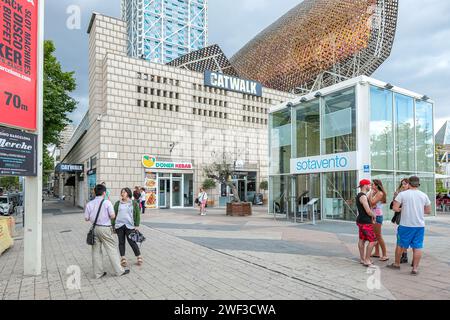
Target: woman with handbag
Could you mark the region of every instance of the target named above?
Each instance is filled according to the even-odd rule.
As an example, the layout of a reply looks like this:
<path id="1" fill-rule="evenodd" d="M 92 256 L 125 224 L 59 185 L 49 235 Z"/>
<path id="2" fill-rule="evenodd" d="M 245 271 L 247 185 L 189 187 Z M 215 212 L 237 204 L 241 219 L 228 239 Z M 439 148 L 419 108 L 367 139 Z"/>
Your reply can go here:
<path id="1" fill-rule="evenodd" d="M 202 216 L 205 216 L 206 214 L 206 207 L 208 198 L 207 194 L 202 187 L 201 189 L 200 187 L 200 192 L 198 195 L 198 203 L 200 207 L 200 213 L 198 213 Z"/>
<path id="2" fill-rule="evenodd" d="M 137 243 L 131 239 L 130 234 L 139 229 L 141 211 L 138 202 L 132 200 L 132 191 L 128 188 L 121 189 L 121 200 L 116 202 L 114 206 L 116 217 L 112 222 L 112 224 L 117 234 L 119 242 L 119 250 L 121 258 L 121 263 L 122 267 L 127 267 L 128 263 L 125 254 L 125 238 L 127 240 L 137 258 L 137 265 L 142 265 L 143 261 L 139 247 Z"/>
<path id="3" fill-rule="evenodd" d="M 409 184 L 409 179 L 405 178 L 404 180 L 403 178 L 399 186 L 394 194 L 394 196 L 393 200 L 390 205 L 390 209 L 393 210 L 393 203 L 394 201 L 400 193 L 408 190 L 410 185 Z M 395 214 L 391 221 L 393 223 L 397 225 L 398 226 L 400 225 L 401 213 L 397 212 L 395 212 Z M 402 255 L 400 263 L 403 264 L 408 262 L 407 249 Z"/>

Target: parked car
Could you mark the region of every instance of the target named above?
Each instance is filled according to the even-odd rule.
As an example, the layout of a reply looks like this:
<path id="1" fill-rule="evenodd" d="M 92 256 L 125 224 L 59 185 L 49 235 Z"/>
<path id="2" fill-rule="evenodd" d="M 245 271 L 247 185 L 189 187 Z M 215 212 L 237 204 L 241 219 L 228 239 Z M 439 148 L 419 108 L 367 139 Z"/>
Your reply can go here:
<path id="1" fill-rule="evenodd" d="M 14 202 L 14 198 L 9 195 L 2 195 L 4 196 L 0 196 L 0 214 L 4 216 L 8 216 L 13 214 L 16 206 L 18 205 Z"/>

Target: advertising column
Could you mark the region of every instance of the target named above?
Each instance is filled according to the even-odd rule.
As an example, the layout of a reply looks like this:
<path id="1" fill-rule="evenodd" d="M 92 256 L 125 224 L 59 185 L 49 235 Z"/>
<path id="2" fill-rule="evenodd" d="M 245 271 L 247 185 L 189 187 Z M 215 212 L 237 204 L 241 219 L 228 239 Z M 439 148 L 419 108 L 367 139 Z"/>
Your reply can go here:
<path id="1" fill-rule="evenodd" d="M 43 30 L 44 0 L 15 0 L 11 1 L 1 0 L 0 5 L 0 126 L 8 127 L 31 132 L 37 137 L 37 147 L 33 149 L 33 138 L 18 131 L 14 132 L 3 132 L 7 135 L 1 151 L 7 155 L 3 157 L 3 173 L 15 176 L 26 176 L 24 205 L 25 219 L 24 242 L 24 275 L 41 275 L 42 219 L 42 157 L 43 89 L 42 85 L 43 71 Z M 28 158 L 25 154 L 33 151 L 34 155 Z M 32 159 L 36 159 L 34 164 Z"/>

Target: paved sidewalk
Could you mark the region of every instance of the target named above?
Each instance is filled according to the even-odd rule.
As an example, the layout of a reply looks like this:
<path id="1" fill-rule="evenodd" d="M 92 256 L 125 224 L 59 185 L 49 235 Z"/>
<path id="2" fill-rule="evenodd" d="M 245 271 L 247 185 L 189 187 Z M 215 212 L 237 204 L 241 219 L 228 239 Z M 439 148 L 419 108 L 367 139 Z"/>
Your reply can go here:
<path id="1" fill-rule="evenodd" d="M 209 299 L 429 299 L 450 299 L 450 241 L 450 218 L 432 219 L 429 223 L 426 245 L 427 249 L 422 266 L 422 273 L 417 277 L 410 276 L 408 267 L 399 272 L 387 270 L 382 263 L 372 274 L 358 263 L 356 243 L 357 237 L 355 225 L 346 223 L 322 223 L 316 226 L 295 224 L 275 220 L 257 208 L 255 215 L 248 218 L 225 217 L 223 210 L 211 209 L 206 217 L 199 217 L 194 210 L 152 211 L 143 216 L 142 232 L 148 237 L 142 248 L 145 263 L 142 267 L 132 265 L 131 274 L 123 277 L 108 277 L 93 281 L 90 248 L 83 243 L 90 224 L 85 223 L 80 209 L 71 208 L 70 204 L 53 201 L 44 203 L 43 244 L 43 274 L 38 277 L 23 277 L 23 241 L 19 235 L 12 249 L 0 257 L 0 298 L 5 299 Z M 77 267 L 81 273 L 81 290 L 68 289 Z M 395 237 L 393 228 L 387 224 L 385 228 L 389 247 L 393 248 Z M 131 249 L 127 244 L 127 254 L 130 262 L 134 262 Z M 379 275 L 381 282 L 377 289 L 377 279 Z"/>

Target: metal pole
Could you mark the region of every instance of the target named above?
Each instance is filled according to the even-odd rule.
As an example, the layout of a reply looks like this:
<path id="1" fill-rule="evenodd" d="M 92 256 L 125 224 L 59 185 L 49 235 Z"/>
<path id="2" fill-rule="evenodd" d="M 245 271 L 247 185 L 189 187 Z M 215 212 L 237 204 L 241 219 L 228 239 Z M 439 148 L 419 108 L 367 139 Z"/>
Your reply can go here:
<path id="1" fill-rule="evenodd" d="M 37 75 L 37 129 L 36 133 L 38 137 L 37 150 L 37 177 L 25 177 L 25 189 L 27 193 L 24 196 L 24 209 L 27 214 L 27 218 L 25 222 L 24 237 L 24 274 L 30 276 L 36 276 L 41 274 L 42 264 L 41 265 L 42 237 L 42 185 L 43 169 L 42 165 L 43 157 L 43 69 L 44 29 L 44 0 L 34 2 L 38 7 L 38 32 L 37 45 L 38 49 L 37 56 L 37 66 L 38 70 Z"/>
<path id="2" fill-rule="evenodd" d="M 315 203 L 313 203 L 312 206 L 312 215 L 313 225 L 314 225 L 316 224 L 315 219 Z"/>

